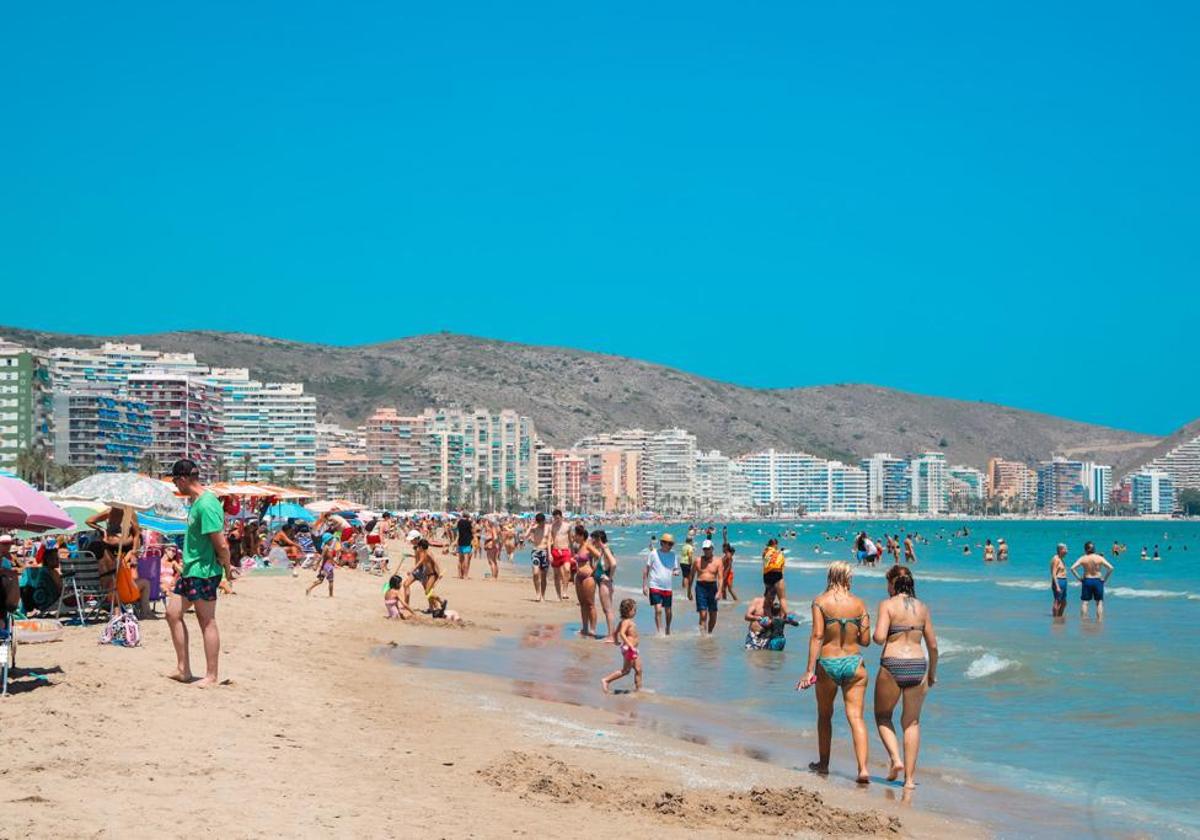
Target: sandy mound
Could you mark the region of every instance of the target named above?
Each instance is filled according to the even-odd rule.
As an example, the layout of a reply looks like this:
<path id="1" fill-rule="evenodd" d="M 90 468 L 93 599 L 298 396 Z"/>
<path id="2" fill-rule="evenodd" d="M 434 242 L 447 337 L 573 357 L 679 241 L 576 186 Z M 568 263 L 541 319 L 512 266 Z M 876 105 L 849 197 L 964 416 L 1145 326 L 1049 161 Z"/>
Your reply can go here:
<path id="1" fill-rule="evenodd" d="M 871 835 L 900 832 L 900 820 L 874 811 L 851 812 L 826 805 L 820 794 L 800 788 L 755 788 L 742 792 L 672 789 L 647 785 L 644 781 L 614 777 L 606 779 L 545 755 L 512 750 L 478 774 L 493 787 L 518 794 L 523 798 L 542 798 L 565 804 L 584 803 L 616 810 L 651 812 L 694 829 L 721 829 L 781 835 L 812 832 L 827 836 Z"/>

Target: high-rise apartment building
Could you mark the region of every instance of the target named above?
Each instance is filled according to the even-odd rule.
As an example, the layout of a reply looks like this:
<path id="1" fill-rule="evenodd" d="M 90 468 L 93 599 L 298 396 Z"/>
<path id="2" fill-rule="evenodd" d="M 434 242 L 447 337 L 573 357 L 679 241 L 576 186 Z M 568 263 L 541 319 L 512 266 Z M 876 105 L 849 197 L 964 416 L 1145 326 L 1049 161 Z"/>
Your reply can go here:
<path id="1" fill-rule="evenodd" d="M 1109 505 L 1112 489 L 1112 467 L 1108 465 L 1097 464 L 1091 461 L 1082 463 L 1081 470 L 1082 481 L 1086 499 L 1089 504 L 1104 508 Z"/>
<path id="2" fill-rule="evenodd" d="M 77 389 L 94 389 L 120 394 L 131 375 L 145 372 L 152 369 L 161 373 L 172 373 L 191 376 L 206 373 L 208 368 L 197 361 L 192 353 L 166 353 L 145 349 L 139 344 L 105 342 L 98 348 L 51 348 L 46 353 L 53 388 L 57 391 Z"/>
<path id="3" fill-rule="evenodd" d="M 583 449 L 617 449 L 631 454 L 636 462 L 637 471 L 633 477 L 634 487 L 631 504 L 633 509 L 641 509 L 644 505 L 646 482 L 646 475 L 649 463 L 649 443 L 652 433 L 642 429 L 635 428 L 619 430 L 614 432 L 589 435 L 577 441 L 572 448 Z"/>
<path id="4" fill-rule="evenodd" d="M 936 451 L 928 451 L 910 461 L 911 505 L 913 512 L 930 514 L 943 513 L 948 510 L 949 492 L 948 480 L 949 472 L 944 454 Z"/>
<path id="5" fill-rule="evenodd" d="M 1057 455 L 1053 460 L 1041 462 L 1037 471 L 1038 477 L 1037 503 L 1039 509 L 1048 514 L 1084 513 L 1087 509 L 1087 496 L 1084 486 L 1082 462 L 1070 460 Z"/>
<path id="6" fill-rule="evenodd" d="M 421 416 L 424 427 L 424 463 L 434 495 L 452 504 L 481 507 L 487 505 L 516 507 L 532 500 L 537 490 L 534 459 L 536 431 L 530 419 L 512 410 L 493 411 L 482 409 L 471 411 L 456 409 L 426 409 Z"/>
<path id="7" fill-rule="evenodd" d="M 906 512 L 911 504 L 911 480 L 909 476 L 909 463 L 906 459 L 897 457 L 888 453 L 877 453 L 860 461 L 860 468 L 867 474 L 868 488 L 868 499 L 871 511 L 881 513 L 897 513 Z"/>
<path id="8" fill-rule="evenodd" d="M 649 437 L 646 454 L 647 460 L 644 478 L 643 495 L 646 504 L 649 508 L 659 510 L 684 510 L 694 506 L 695 498 L 696 437 L 685 430 L 671 427 L 654 433 Z"/>
<path id="9" fill-rule="evenodd" d="M 219 447 L 222 431 L 220 395 L 214 387 L 199 379 L 182 374 L 151 370 L 147 372 L 129 375 L 124 390 L 129 399 L 146 405 L 152 419 L 152 442 L 145 452 L 154 459 L 156 472 L 166 473 L 174 461 L 181 458 L 189 458 L 197 464 L 205 481 L 218 481 L 223 466 L 220 462 Z"/>
<path id="10" fill-rule="evenodd" d="M 1185 441 L 1162 456 L 1151 461 L 1144 469 L 1160 470 L 1167 473 L 1171 478 L 1173 491 L 1177 493 L 1186 489 L 1200 489 L 1200 434 Z"/>
<path id="11" fill-rule="evenodd" d="M 835 461 L 826 461 L 806 453 L 796 452 L 781 452 L 772 449 L 743 456 L 737 459 L 754 506 L 785 514 L 800 512 L 811 514 L 846 513 L 862 514 L 868 511 L 868 478 L 865 470 Z"/>
<path id="12" fill-rule="evenodd" d="M 384 498 L 396 500 L 406 496 L 406 490 L 415 490 L 418 485 L 428 486 L 430 482 L 424 459 L 430 448 L 426 444 L 426 428 L 423 416 L 403 416 L 395 408 L 379 407 L 367 419 L 364 426 L 364 452 L 369 474 L 381 480 Z"/>
<path id="13" fill-rule="evenodd" d="M 219 459 L 231 477 L 242 480 L 271 482 L 312 489 L 316 481 L 316 398 L 304 393 L 304 385 L 297 383 L 264 383 L 251 378 L 248 370 L 214 368 L 200 378 L 219 395 L 223 430 L 218 447 Z"/>
<path id="14" fill-rule="evenodd" d="M 986 477 L 982 471 L 972 467 L 961 465 L 956 465 L 949 468 L 949 478 L 952 483 L 951 496 L 956 489 L 964 498 L 978 500 L 982 500 L 986 494 L 987 484 Z"/>
<path id="15" fill-rule="evenodd" d="M 1130 475 L 1132 505 L 1140 515 L 1171 514 L 1175 508 L 1176 500 L 1174 479 L 1169 472 L 1157 469 L 1142 469 Z"/>
<path id="16" fill-rule="evenodd" d="M 96 389 L 55 391 L 53 398 L 54 459 L 57 463 L 94 472 L 137 471 L 142 458 L 153 442 L 153 418 L 147 404 Z"/>
<path id="17" fill-rule="evenodd" d="M 1024 463 L 997 458 L 991 458 L 988 463 L 986 473 L 989 498 L 1003 500 L 1011 505 L 1018 503 L 1031 507 L 1037 502 L 1037 473 Z"/>
<path id="18" fill-rule="evenodd" d="M 39 446 L 49 446 L 51 439 L 50 421 L 52 412 L 52 397 L 49 384 L 49 371 L 44 359 L 38 352 L 0 340 L 0 467 L 14 470 L 20 452 Z"/>

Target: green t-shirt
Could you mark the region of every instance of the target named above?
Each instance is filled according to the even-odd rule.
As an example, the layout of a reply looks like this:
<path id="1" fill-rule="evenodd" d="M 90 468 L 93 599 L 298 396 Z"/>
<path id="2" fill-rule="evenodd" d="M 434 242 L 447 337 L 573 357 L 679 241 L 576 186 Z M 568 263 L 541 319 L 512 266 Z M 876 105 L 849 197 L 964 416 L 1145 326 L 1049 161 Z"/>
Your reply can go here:
<path id="1" fill-rule="evenodd" d="M 211 491 L 204 491 L 191 506 L 188 516 L 188 524 L 184 542 L 183 555 L 183 576 L 188 577 L 210 578 L 222 575 L 224 570 L 216 558 L 216 553 L 209 535 L 222 532 L 224 528 L 224 509 L 218 498 Z"/>

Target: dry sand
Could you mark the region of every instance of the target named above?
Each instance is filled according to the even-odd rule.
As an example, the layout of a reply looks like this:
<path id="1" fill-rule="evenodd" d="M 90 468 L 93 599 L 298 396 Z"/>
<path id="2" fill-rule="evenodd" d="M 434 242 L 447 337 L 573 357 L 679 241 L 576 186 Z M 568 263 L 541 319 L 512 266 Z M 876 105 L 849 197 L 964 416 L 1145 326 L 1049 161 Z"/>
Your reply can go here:
<path id="1" fill-rule="evenodd" d="M 817 778 L 635 728 L 617 726 L 616 715 L 513 694 L 505 680 L 394 665 L 374 652 L 386 644 L 476 646 L 540 620 L 567 621 L 576 613 L 572 604 L 534 604 L 524 575 L 487 579 L 449 580 L 438 587 L 472 623 L 462 628 L 422 621 L 390 622 L 382 618 L 381 578 L 339 569 L 333 600 L 321 590 L 306 598 L 303 590 L 313 577 L 244 577 L 218 607 L 225 685 L 206 690 L 169 681 L 174 659 L 165 621 L 144 621 L 142 648 L 98 646 L 99 627 L 68 628 L 63 642 L 19 647 L 19 666 L 49 678 L 20 677 L 3 703 L 2 837 L 95 837 L 206 832 L 215 837 L 566 837 L 584 833 L 716 838 L 734 833 L 777 836 L 979 837 L 983 831 Z M 609 727 L 622 752 L 567 738 L 573 721 L 590 732 Z M 193 668 L 201 673 L 204 662 L 191 616 Z"/>

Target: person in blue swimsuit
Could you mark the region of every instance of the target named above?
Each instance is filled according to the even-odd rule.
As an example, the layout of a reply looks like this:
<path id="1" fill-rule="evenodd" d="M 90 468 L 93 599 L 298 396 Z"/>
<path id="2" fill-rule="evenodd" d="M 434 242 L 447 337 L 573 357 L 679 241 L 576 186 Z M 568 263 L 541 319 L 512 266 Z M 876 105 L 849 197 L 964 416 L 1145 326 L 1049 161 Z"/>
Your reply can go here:
<path id="1" fill-rule="evenodd" d="M 864 700 L 868 679 L 860 648 L 868 646 L 871 640 L 869 615 L 864 601 L 851 593 L 852 567 L 843 560 L 830 564 L 827 575 L 827 589 L 812 602 L 812 630 L 807 671 L 797 684 L 797 691 L 816 686 L 819 760 L 808 765 L 815 772 L 827 774 L 830 754 L 833 705 L 840 687 L 858 766 L 857 781 L 861 784 L 868 783 L 868 737 L 863 715 Z"/>

